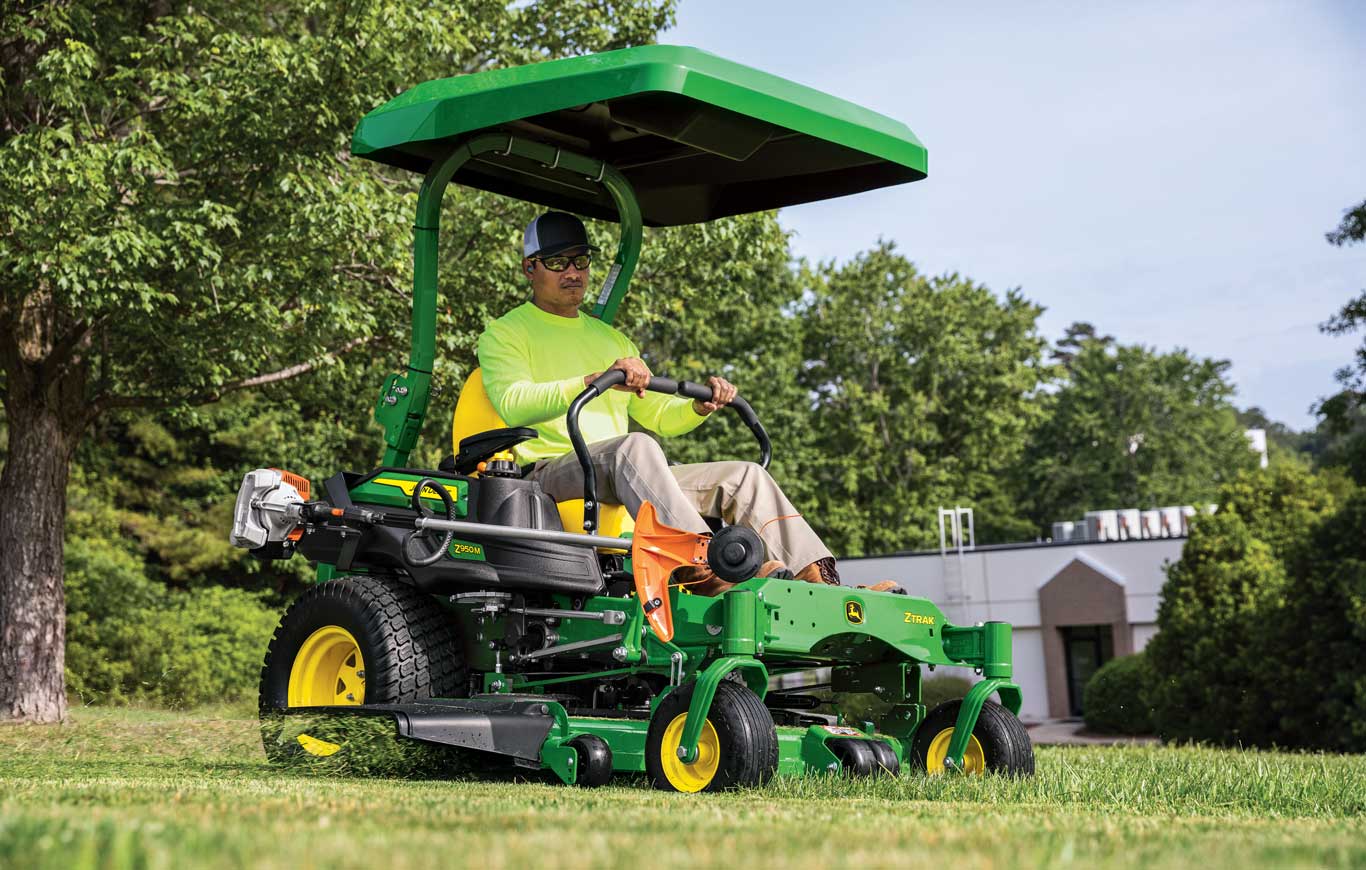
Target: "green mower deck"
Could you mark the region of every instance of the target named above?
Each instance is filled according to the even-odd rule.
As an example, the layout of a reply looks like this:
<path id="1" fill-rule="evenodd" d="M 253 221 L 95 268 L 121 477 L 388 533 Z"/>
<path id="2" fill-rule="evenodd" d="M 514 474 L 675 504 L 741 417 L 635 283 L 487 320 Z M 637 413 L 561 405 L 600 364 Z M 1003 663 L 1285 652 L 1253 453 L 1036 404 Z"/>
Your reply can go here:
<path id="1" fill-rule="evenodd" d="M 879 731 L 872 723 L 777 725 L 777 776 L 846 771 L 857 774 L 886 773 L 937 763 L 958 770 L 983 705 L 994 692 L 1012 714 L 1018 714 L 1021 695 L 1010 679 L 1010 627 L 1002 622 L 963 628 L 947 624 L 938 608 L 924 598 L 771 579 L 757 579 L 741 584 L 717 599 L 673 591 L 677 632 L 672 642 L 663 643 L 644 627 L 642 609 L 623 599 L 596 597 L 578 602 L 563 601 L 561 624 L 560 644 L 581 650 L 609 645 L 621 668 L 545 677 L 484 671 L 485 692 L 465 699 L 432 699 L 420 703 L 292 708 L 285 715 L 309 717 L 312 724 L 330 717 L 391 717 L 396 737 L 482 753 L 491 765 L 500 758 L 521 767 L 546 769 L 571 785 L 589 764 L 577 742 L 583 736 L 598 736 L 610 749 L 610 773 L 647 773 L 648 740 L 653 717 L 674 692 L 685 690 L 687 713 L 682 732 L 669 747 L 685 765 L 698 761 L 699 743 L 715 694 L 723 682 L 739 680 L 774 710 L 784 710 L 786 692 L 768 692 L 770 675 L 823 666 L 832 667 L 831 688 L 838 692 L 870 692 L 892 706 Z M 951 740 L 941 759 L 915 758 L 911 742 L 927 713 L 919 698 L 921 664 L 971 667 L 984 675 L 958 709 Z M 649 714 L 583 715 L 575 708 L 583 705 L 556 692 L 569 684 L 651 673 L 668 678 L 668 688 L 655 699 Z M 287 735 L 313 756 L 345 750 L 345 729 L 316 728 Z M 621 631 L 603 631 L 616 621 L 593 618 L 621 613 Z M 867 743 L 867 754 L 848 744 Z M 493 665 L 488 661 L 470 660 L 471 666 Z"/>

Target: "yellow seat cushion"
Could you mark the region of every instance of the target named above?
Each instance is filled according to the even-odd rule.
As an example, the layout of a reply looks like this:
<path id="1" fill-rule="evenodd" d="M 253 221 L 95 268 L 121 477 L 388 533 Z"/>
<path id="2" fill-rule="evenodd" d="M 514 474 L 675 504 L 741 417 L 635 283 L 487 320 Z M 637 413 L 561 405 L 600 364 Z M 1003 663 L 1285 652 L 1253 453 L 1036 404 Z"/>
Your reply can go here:
<path id="1" fill-rule="evenodd" d="M 481 369 L 476 368 L 465 381 L 457 401 L 453 417 L 452 438 L 453 452 L 458 453 L 460 443 L 465 437 L 508 426 L 493 407 L 485 389 Z M 599 511 L 599 535 L 617 537 L 634 529 L 634 522 L 624 506 L 603 504 Z M 583 533 L 583 499 L 573 499 L 557 503 L 563 527 L 567 531 Z"/>

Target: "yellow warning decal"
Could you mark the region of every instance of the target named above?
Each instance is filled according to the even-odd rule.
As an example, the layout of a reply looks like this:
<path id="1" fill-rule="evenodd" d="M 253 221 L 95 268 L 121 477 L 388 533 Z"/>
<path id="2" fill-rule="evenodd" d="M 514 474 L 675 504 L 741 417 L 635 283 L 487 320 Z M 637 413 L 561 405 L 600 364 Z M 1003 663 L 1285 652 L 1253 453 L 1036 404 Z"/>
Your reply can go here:
<path id="1" fill-rule="evenodd" d="M 417 485 L 417 481 L 381 477 L 373 479 L 372 483 L 398 487 L 405 496 L 411 497 Z M 442 485 L 454 501 L 460 496 L 458 488 L 453 485 Z M 423 492 L 423 498 L 440 499 L 439 494 L 429 485 Z"/>

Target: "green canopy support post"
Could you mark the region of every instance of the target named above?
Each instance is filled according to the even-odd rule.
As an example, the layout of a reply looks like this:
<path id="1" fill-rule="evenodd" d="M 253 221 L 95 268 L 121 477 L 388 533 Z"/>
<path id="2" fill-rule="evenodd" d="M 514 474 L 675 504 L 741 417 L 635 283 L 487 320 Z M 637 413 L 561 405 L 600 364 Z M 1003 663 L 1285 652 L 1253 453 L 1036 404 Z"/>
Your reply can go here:
<path id="1" fill-rule="evenodd" d="M 389 467 L 405 467 L 425 419 L 434 364 L 437 315 L 439 231 L 442 197 L 452 177 L 470 160 L 493 162 L 517 160 L 516 172 L 532 171 L 550 178 L 568 177 L 606 187 L 618 209 L 622 224 L 621 242 L 593 314 L 611 323 L 637 265 L 642 239 L 642 222 L 636 198 L 627 179 L 605 162 L 504 134 L 480 134 L 456 146 L 447 157 L 431 164 L 419 193 L 414 232 L 414 271 L 410 354 L 407 372 L 387 377 L 375 408 L 375 419 L 384 427 L 386 447 L 381 465 Z"/>
<path id="2" fill-rule="evenodd" d="M 593 316 L 610 325 L 614 322 L 620 304 L 625 295 L 638 263 L 643 234 L 642 219 L 637 199 L 629 183 L 624 176 L 611 167 L 603 164 L 605 170 L 602 182 L 611 194 L 618 210 L 621 227 L 620 241 L 615 259 L 606 276 L 598 299 L 592 311 Z"/>

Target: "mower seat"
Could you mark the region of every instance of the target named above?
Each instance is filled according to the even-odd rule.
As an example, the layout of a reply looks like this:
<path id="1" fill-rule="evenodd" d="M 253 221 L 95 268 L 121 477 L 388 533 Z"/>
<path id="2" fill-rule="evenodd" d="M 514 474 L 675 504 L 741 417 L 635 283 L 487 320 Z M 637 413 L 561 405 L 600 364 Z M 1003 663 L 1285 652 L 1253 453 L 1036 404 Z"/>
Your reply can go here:
<path id="1" fill-rule="evenodd" d="M 462 442 L 469 437 L 496 430 L 519 431 L 510 429 L 492 405 L 485 390 L 481 369 L 477 368 L 466 378 L 457 401 L 453 417 L 453 447 L 456 454 L 460 455 Z M 599 510 L 599 534 L 609 537 L 617 537 L 634 529 L 634 522 L 623 505 L 601 504 Z M 557 507 L 564 531 L 583 533 L 583 502 L 582 498 L 558 502 Z"/>

